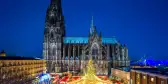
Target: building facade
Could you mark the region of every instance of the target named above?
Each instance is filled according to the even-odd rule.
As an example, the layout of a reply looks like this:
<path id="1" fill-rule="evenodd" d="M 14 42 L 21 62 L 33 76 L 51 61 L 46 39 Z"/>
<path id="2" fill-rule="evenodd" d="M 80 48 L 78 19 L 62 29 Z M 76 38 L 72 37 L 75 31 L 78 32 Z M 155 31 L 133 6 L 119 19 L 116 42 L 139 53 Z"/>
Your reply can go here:
<path id="1" fill-rule="evenodd" d="M 95 26 L 92 18 L 90 30 L 88 37 L 69 37 L 65 36 L 65 30 L 64 17 L 62 13 L 61 2 L 61 0 L 51 0 L 50 6 L 48 8 L 46 13 L 45 28 L 44 33 L 43 52 L 43 56 L 47 61 L 47 70 L 50 72 L 62 72 L 71 71 L 82 72 L 86 65 L 89 59 L 92 58 L 94 61 L 95 68 L 98 75 L 106 75 L 108 74 L 108 70 L 111 70 L 111 67 L 120 67 L 129 66 L 128 50 L 126 46 L 121 44 L 117 41 L 115 37 L 109 38 L 104 38 L 101 33 L 98 33 Z"/>
<path id="2" fill-rule="evenodd" d="M 124 84 L 130 84 L 130 71 L 128 71 L 121 69 L 116 69 L 112 68 L 112 74 L 111 72 L 112 77 L 117 77 L 120 81 L 123 80 Z"/>
<path id="3" fill-rule="evenodd" d="M 131 83 L 129 84 L 168 84 L 168 74 L 167 73 L 163 74 L 162 74 L 157 70 L 159 69 L 155 69 L 151 68 L 152 69 L 146 68 L 147 69 L 142 68 L 144 69 L 132 69 L 130 73 L 131 80 L 130 78 L 131 82 L 130 80 Z"/>
<path id="4" fill-rule="evenodd" d="M 0 52 L 0 57 L 5 57 L 6 55 L 5 51 L 3 49 L 1 53 Z"/>
<path id="5" fill-rule="evenodd" d="M 0 57 L 0 83 L 3 84 L 33 84 L 32 82 L 37 78 L 35 77 L 39 77 L 38 76 L 46 71 L 46 61 L 44 60 L 40 60 L 30 59 L 18 57 Z"/>

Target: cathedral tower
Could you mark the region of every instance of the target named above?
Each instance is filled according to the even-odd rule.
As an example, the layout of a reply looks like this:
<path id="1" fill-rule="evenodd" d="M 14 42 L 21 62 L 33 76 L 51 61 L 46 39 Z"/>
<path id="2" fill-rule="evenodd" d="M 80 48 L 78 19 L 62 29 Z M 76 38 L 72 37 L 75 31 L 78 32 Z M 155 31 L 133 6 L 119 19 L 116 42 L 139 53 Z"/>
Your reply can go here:
<path id="1" fill-rule="evenodd" d="M 47 70 L 50 72 L 59 72 L 59 70 L 55 68 L 57 67 L 61 67 L 61 65 L 59 65 L 58 60 L 61 60 L 62 56 L 63 47 L 62 49 L 63 43 L 63 37 L 65 36 L 65 32 L 64 17 L 62 14 L 61 1 L 62 0 L 51 0 L 50 6 L 48 8 L 46 14 L 45 27 L 44 34 L 43 51 L 43 57 L 46 61 L 47 59 Z"/>
<path id="2" fill-rule="evenodd" d="M 111 71 L 111 67 L 115 68 L 116 67 L 124 67 L 129 65 L 128 54 L 128 50 L 126 46 L 124 46 L 120 45 L 120 44 L 115 37 L 109 38 L 103 37 L 101 33 L 99 34 L 96 29 L 96 27 L 94 24 L 93 16 L 92 18 L 90 30 L 89 37 L 67 37 L 65 36 L 65 32 L 64 17 L 62 13 L 61 2 L 61 0 L 51 0 L 51 2 L 48 8 L 46 13 L 45 26 L 44 34 L 43 51 L 43 57 L 47 62 L 47 71 L 51 73 L 53 73 L 64 72 L 69 71 L 75 74 L 81 73 L 83 69 L 84 68 L 85 68 L 88 61 L 91 57 L 93 59 L 97 75 L 106 75 L 111 73 L 108 73 L 108 70 Z"/>

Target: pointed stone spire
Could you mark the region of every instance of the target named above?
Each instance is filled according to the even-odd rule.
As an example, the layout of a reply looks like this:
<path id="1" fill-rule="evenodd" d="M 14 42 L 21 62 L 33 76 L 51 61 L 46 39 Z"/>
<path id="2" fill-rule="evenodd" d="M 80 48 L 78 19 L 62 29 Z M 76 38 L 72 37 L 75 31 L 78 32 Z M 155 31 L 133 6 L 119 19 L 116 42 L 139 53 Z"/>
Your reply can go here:
<path id="1" fill-rule="evenodd" d="M 61 5 L 61 0 L 51 0 L 51 4 L 54 4 L 59 5 L 57 4 Z"/>
<path id="2" fill-rule="evenodd" d="M 95 27 L 94 29 L 94 19 L 92 15 L 91 26 L 90 31 L 90 35 L 92 35 L 94 31 Z"/>
<path id="3" fill-rule="evenodd" d="M 92 15 L 92 23 L 91 24 L 93 28 L 94 25 L 94 17 Z"/>
<path id="4" fill-rule="evenodd" d="M 51 0 L 50 6 L 52 7 L 50 8 L 53 8 L 58 11 L 58 12 L 62 14 L 62 13 L 61 0 Z"/>

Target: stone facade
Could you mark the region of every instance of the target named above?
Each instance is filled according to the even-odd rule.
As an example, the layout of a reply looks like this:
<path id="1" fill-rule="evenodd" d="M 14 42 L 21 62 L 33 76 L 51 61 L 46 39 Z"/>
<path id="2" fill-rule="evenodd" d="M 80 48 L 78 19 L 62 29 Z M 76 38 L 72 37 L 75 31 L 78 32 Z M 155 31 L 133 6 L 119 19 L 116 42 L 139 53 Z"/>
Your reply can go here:
<path id="1" fill-rule="evenodd" d="M 89 59 L 91 58 L 94 60 L 94 64 L 98 75 L 107 75 L 109 70 L 111 70 L 111 67 L 120 67 L 129 66 L 128 50 L 126 46 L 121 44 L 117 41 L 115 37 L 110 38 L 106 38 L 102 37 L 101 33 L 98 33 L 95 26 L 92 17 L 90 32 L 88 37 L 66 37 L 65 34 L 64 16 L 62 15 L 61 0 L 51 0 L 51 3 L 47 10 L 45 25 L 44 37 L 43 48 L 43 56 L 47 61 L 47 68 L 49 72 L 62 72 L 71 71 L 82 72 L 86 65 Z"/>

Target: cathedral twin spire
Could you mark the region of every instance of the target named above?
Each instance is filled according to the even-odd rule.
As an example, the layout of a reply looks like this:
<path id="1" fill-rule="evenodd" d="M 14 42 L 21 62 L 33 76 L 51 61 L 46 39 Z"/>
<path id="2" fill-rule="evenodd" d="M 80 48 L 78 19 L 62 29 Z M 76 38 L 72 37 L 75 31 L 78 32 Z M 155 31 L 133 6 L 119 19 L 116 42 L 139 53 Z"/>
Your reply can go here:
<path id="1" fill-rule="evenodd" d="M 52 5 L 56 6 L 57 10 L 62 10 L 61 7 L 61 0 L 51 0 L 51 5 Z M 95 31 L 96 33 L 96 28 L 94 24 L 94 17 L 92 16 L 91 24 L 90 31 L 90 35 L 94 34 Z M 61 11 L 60 13 L 62 14 Z M 58 15 L 59 15 L 59 14 L 58 13 Z"/>
<path id="2" fill-rule="evenodd" d="M 65 35 L 65 28 L 64 21 L 64 17 L 62 13 L 61 0 L 51 0 L 50 5 L 47 10 L 47 14 L 46 21 L 49 25 L 55 27 L 53 28 L 57 27 L 56 31 L 59 35 L 60 33 L 62 37 L 63 36 Z M 61 28 L 58 28 L 59 27 Z"/>
<path id="3" fill-rule="evenodd" d="M 50 6 L 51 10 L 56 12 L 57 14 L 54 15 L 62 15 L 61 0 L 51 0 Z"/>

